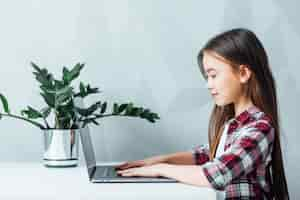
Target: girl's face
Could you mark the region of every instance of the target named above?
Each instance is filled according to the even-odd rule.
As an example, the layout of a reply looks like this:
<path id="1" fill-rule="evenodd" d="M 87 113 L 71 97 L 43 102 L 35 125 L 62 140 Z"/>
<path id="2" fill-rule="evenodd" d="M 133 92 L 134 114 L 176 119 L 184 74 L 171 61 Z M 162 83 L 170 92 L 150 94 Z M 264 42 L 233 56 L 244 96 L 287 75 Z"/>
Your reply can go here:
<path id="1" fill-rule="evenodd" d="M 214 53 L 210 53 L 204 52 L 203 59 L 203 65 L 205 73 L 207 77 L 207 86 L 210 92 L 213 97 L 215 102 L 218 106 L 222 106 L 233 103 L 237 102 L 242 93 L 242 89 L 241 78 L 237 72 L 237 70 L 234 71 L 233 67 L 228 63 L 221 57 Z"/>

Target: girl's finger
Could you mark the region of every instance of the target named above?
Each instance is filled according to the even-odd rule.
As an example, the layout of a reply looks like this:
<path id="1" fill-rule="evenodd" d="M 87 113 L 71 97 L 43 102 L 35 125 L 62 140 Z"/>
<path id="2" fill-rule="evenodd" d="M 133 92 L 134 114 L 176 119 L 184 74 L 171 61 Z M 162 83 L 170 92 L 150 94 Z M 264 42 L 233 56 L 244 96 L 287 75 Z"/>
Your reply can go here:
<path id="1" fill-rule="evenodd" d="M 117 173 L 122 176 L 124 176 L 130 174 L 131 172 L 124 170 L 120 171 L 117 172 Z"/>
<path id="2" fill-rule="evenodd" d="M 123 169 L 127 168 L 131 166 L 131 163 L 130 162 L 126 162 L 126 163 L 120 165 L 115 168 L 119 169 Z"/>
<path id="3" fill-rule="evenodd" d="M 123 173 L 122 172 L 121 176 L 138 176 L 138 174 L 134 171 L 127 171 Z"/>
<path id="4" fill-rule="evenodd" d="M 129 169 L 125 169 L 123 170 L 118 170 L 117 173 L 120 174 L 129 173 L 131 171 Z"/>
<path id="5" fill-rule="evenodd" d="M 125 164 L 118 167 L 116 168 L 119 169 L 126 169 L 134 167 L 137 167 L 142 165 L 139 161 L 135 161 L 133 162 L 125 163 Z"/>

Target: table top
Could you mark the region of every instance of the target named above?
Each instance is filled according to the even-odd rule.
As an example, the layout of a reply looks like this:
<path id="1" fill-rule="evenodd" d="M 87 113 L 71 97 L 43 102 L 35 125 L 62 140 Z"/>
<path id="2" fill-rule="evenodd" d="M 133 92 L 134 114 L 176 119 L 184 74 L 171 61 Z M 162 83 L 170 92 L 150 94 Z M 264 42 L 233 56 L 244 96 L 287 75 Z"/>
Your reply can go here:
<path id="1" fill-rule="evenodd" d="M 204 187 L 198 187 L 181 183 L 90 183 L 89 181 L 86 167 L 81 164 L 79 166 L 71 168 L 47 168 L 41 163 L 26 163 L 22 162 L 14 163 L 2 163 L 0 165 L 0 174 L 1 180 L 0 199 L 23 199 L 21 200 L 28 199 L 32 200 L 39 199 L 49 199 L 53 200 L 64 199 L 78 199 L 82 200 L 97 199 L 150 199 L 206 199 L 216 199 L 216 194 L 213 189 Z M 101 163 L 104 165 L 108 164 L 109 165 L 115 163 Z"/>

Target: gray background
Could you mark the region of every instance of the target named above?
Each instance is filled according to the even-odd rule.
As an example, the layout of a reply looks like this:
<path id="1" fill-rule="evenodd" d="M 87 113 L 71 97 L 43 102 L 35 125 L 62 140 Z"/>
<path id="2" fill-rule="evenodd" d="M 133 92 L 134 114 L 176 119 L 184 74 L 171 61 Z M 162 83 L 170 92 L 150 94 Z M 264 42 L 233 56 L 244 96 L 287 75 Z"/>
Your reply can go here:
<path id="1" fill-rule="evenodd" d="M 98 161 L 128 160 L 139 159 L 153 155 L 185 150 L 189 150 L 197 144 L 207 143 L 207 125 L 212 106 L 212 100 L 198 69 L 196 57 L 199 50 L 208 39 L 221 31 L 238 27 L 244 27 L 253 30 L 263 42 L 269 56 L 273 72 L 277 83 L 278 95 L 283 134 L 282 143 L 287 176 L 292 199 L 300 195 L 298 182 L 299 178 L 298 166 L 299 158 L 296 154 L 297 136 L 297 127 L 299 108 L 297 104 L 300 99 L 300 82 L 298 65 L 300 38 L 299 4 L 296 0 L 284 1 L 273 0 L 257 1 L 179 1 L 102 0 L 43 1 L 33 0 L 21 1 L 13 0 L 8 1 L 0 0 L 0 44 L 1 66 L 0 91 L 8 97 L 11 109 L 15 114 L 29 104 L 40 109 L 44 104 L 38 93 L 38 85 L 33 76 L 29 61 L 34 61 L 41 66 L 49 68 L 55 75 L 60 76 L 63 65 L 70 67 L 77 62 L 85 62 L 86 66 L 81 75 L 81 79 L 99 87 L 104 93 L 87 99 L 87 104 L 99 99 L 120 102 L 132 101 L 138 105 L 148 107 L 160 114 L 161 119 L 156 125 L 137 119 L 111 118 L 103 119 L 99 127 L 91 126 Z M 0 162 L 12 161 L 23 162 L 29 161 L 40 162 L 42 157 L 42 132 L 36 128 L 17 120 L 3 119 L 0 123 Z"/>

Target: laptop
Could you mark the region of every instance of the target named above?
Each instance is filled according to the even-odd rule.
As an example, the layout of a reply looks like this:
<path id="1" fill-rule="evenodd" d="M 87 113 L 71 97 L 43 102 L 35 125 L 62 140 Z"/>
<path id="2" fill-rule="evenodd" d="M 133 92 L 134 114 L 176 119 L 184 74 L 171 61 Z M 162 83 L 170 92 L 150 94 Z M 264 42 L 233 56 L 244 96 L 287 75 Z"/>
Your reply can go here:
<path id="1" fill-rule="evenodd" d="M 87 124 L 85 127 L 80 129 L 80 135 L 83 152 L 85 159 L 88 175 L 90 182 L 95 183 L 157 183 L 155 182 L 160 183 L 158 182 L 165 183 L 172 183 L 177 182 L 176 180 L 168 178 L 162 177 L 152 178 L 154 177 L 124 177 L 120 175 L 117 174 L 115 169 L 116 165 L 96 165 L 96 160 L 91 137 L 90 132 L 90 131 Z"/>

